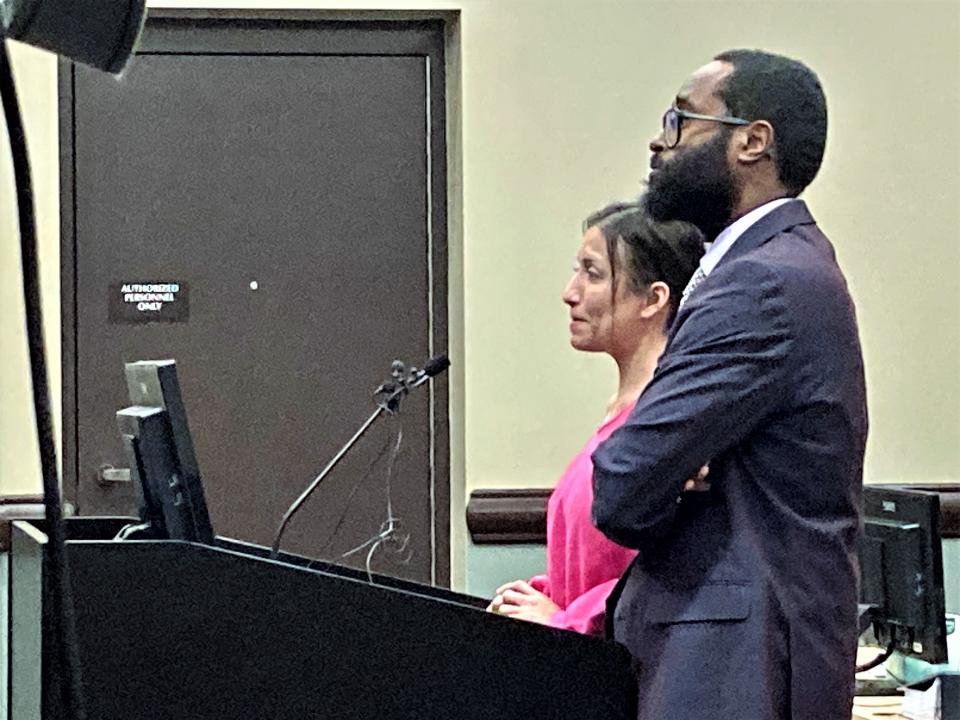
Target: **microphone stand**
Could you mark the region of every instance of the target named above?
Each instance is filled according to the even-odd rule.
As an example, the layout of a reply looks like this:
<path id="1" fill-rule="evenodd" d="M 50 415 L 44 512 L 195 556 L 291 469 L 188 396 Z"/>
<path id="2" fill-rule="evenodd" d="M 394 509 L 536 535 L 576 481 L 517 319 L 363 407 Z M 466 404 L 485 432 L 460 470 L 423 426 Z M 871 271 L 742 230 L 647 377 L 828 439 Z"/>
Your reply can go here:
<path id="1" fill-rule="evenodd" d="M 406 370 L 402 361 L 394 360 L 391 369 L 391 381 L 381 384 L 374 393 L 375 397 L 380 396 L 375 410 L 356 432 L 329 462 L 312 482 L 290 506 L 284 515 L 276 533 L 271 549 L 270 558 L 276 560 L 279 556 L 279 549 L 281 538 L 290 519 L 351 448 L 384 411 L 391 415 L 399 411 L 400 400 L 411 390 L 423 384 L 434 374 L 427 370 L 420 370 L 411 366 L 409 374 L 405 377 Z"/>
<path id="2" fill-rule="evenodd" d="M 300 507 L 329 473 L 363 434 L 386 409 L 384 405 L 379 405 L 376 409 L 353 436 L 340 450 L 314 480 L 294 502 L 285 513 L 275 536 L 270 555 L 271 559 L 277 559 L 279 555 L 279 546 L 282 535 L 288 522 Z"/>

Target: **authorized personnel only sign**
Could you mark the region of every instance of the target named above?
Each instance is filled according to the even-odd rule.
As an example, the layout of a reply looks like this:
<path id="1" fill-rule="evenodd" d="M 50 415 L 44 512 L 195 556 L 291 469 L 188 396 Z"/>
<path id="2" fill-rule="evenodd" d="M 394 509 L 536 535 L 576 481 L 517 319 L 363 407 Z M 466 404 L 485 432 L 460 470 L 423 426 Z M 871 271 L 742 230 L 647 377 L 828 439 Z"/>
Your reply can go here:
<path id="1" fill-rule="evenodd" d="M 152 282 L 123 282 L 111 283 L 109 287 L 109 318 L 111 323 L 132 324 L 139 324 L 155 322 L 186 322 L 189 318 L 189 288 L 185 282 Z"/>

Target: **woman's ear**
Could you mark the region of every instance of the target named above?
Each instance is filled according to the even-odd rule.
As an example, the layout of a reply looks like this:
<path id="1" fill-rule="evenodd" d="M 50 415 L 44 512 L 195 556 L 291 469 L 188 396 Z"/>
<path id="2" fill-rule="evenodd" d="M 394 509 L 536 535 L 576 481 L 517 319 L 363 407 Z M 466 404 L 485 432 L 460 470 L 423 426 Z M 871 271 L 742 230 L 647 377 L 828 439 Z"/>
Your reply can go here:
<path id="1" fill-rule="evenodd" d="M 641 312 L 641 316 L 648 319 L 669 308 L 670 300 L 670 287 L 664 282 L 660 281 L 656 281 L 647 288 L 645 295 L 648 302 Z"/>

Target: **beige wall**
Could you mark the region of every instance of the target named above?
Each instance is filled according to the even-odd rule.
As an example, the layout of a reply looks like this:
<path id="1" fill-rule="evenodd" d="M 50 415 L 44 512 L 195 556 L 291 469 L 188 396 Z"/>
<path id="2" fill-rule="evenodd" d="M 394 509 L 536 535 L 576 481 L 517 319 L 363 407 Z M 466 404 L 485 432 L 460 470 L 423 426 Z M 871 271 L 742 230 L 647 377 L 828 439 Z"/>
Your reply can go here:
<path id="1" fill-rule="evenodd" d="M 4 119 L 0 117 L 0 275 L 0 494 L 37 493 L 41 486 L 26 339 L 20 271 L 20 251 L 12 166 Z M 31 161 L 40 253 L 41 288 L 45 302 L 45 323 L 52 397 L 57 430 L 60 424 L 59 233 L 59 159 L 57 124 L 56 58 L 49 54 L 11 42 L 11 60 L 17 81 Z"/>
<path id="2" fill-rule="evenodd" d="M 803 58 L 820 73 L 826 87 L 832 120 L 825 166 L 806 196 L 820 222 L 835 243 L 859 308 L 867 368 L 872 425 L 867 462 L 867 480 L 937 481 L 960 478 L 960 135 L 960 3 L 955 1 L 707 2 L 620 0 L 462 0 L 458 2 L 381 2 L 206 3 L 207 7 L 458 9 L 460 91 L 451 93 L 453 124 L 463 135 L 451 138 L 453 207 L 452 256 L 454 262 L 451 313 L 453 337 L 454 533 L 460 539 L 463 493 L 482 486 L 550 486 L 601 414 L 614 377 L 606 358 L 578 355 L 567 346 L 565 312 L 559 297 L 575 252 L 580 218 L 609 199 L 637 193 L 647 160 L 646 143 L 683 78 L 717 51 L 736 46 L 762 47 Z M 17 65 L 26 94 L 44 241 L 50 316 L 56 318 L 56 143 L 53 64 L 32 54 Z M 28 424 L 25 364 L 7 361 L 0 377 L 3 390 L 0 491 L 11 492 L 38 487 Z M 6 357 L 19 358 L 19 306 L 5 294 L 0 316 L 0 341 Z M 9 221 L 0 238 L 6 294 L 14 277 Z M 197 2 L 163 2 L 154 6 L 197 7 Z"/>
<path id="3" fill-rule="evenodd" d="M 549 485 L 599 416 L 612 383 L 609 361 L 580 356 L 565 347 L 565 315 L 559 301 L 582 215 L 609 198 L 635 192 L 647 160 L 645 143 L 684 76 L 713 53 L 731 46 L 760 46 L 803 58 L 822 74 L 833 118 L 824 169 L 806 197 L 835 244 L 859 308 L 868 375 L 872 424 L 866 473 L 869 480 L 939 480 L 958 477 L 960 454 L 960 149 L 954 118 L 960 113 L 960 2 L 896 3 L 547 2 L 470 4 L 463 21 L 467 396 L 466 429 L 467 485 Z"/>

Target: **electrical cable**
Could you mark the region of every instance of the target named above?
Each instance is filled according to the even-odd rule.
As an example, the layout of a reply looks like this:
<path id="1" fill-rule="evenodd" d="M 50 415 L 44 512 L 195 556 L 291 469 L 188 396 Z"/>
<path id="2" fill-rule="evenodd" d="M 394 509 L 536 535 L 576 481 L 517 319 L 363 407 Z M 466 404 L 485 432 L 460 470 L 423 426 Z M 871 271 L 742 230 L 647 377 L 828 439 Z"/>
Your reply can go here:
<path id="1" fill-rule="evenodd" d="M 895 649 L 896 645 L 896 639 L 892 639 L 884 652 L 866 663 L 855 667 L 855 674 L 870 670 L 878 666 L 887 660 L 891 656 Z"/>
<path id="2" fill-rule="evenodd" d="M 402 520 L 394 515 L 392 499 L 392 481 L 403 438 L 402 423 L 398 428 L 397 436 L 388 466 L 385 485 L 386 495 L 386 518 L 381 525 L 378 533 L 360 545 L 342 554 L 340 558 L 346 558 L 368 547 L 368 551 L 364 564 L 369 584 L 373 584 L 372 562 L 374 554 L 389 543 L 395 546 L 393 552 L 398 555 L 402 553 L 407 549 L 410 538 L 409 534 L 400 534 L 403 524 Z M 405 564 L 410 559 L 409 555 L 400 561 Z"/>
<path id="3" fill-rule="evenodd" d="M 345 521 L 355 495 L 364 482 L 371 477 L 374 469 L 386 453 L 392 444 L 391 439 L 387 438 L 381 448 L 367 466 L 364 472 L 352 487 L 332 531 L 323 545 L 316 551 L 317 557 L 311 560 L 307 565 L 308 569 L 313 567 L 319 562 L 329 562 L 330 560 L 324 559 L 324 555 L 337 537 Z"/>

